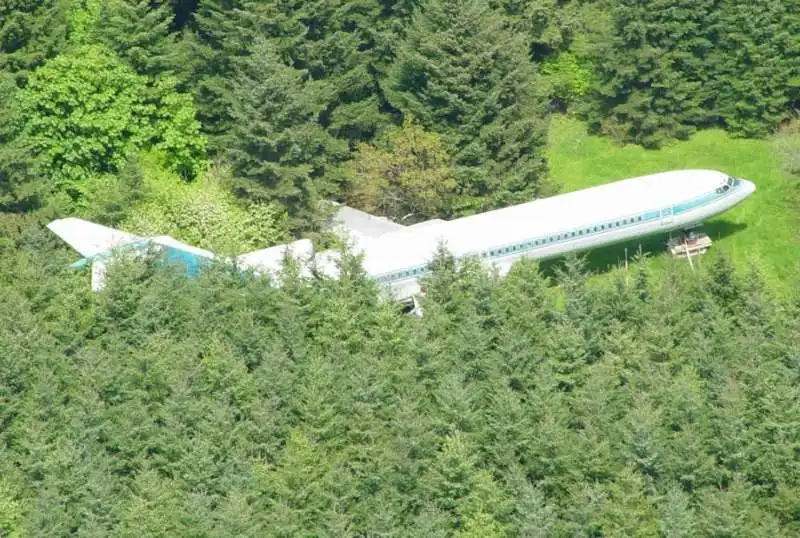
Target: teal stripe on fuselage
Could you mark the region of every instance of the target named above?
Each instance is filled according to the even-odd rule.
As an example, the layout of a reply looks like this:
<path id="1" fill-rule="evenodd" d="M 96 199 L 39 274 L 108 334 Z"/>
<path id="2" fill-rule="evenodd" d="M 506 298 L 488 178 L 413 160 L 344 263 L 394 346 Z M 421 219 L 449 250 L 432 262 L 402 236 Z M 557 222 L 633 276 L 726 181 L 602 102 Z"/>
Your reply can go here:
<path id="1" fill-rule="evenodd" d="M 651 210 L 637 215 L 616 218 L 565 232 L 558 232 L 545 236 L 540 236 L 517 243 L 488 248 L 484 251 L 467 253 L 462 258 L 475 258 L 487 260 L 499 259 L 513 254 L 528 253 L 568 241 L 605 234 L 610 229 L 618 230 L 633 227 L 662 218 L 662 210 Z M 719 200 L 735 192 L 741 183 L 737 178 L 732 186 L 726 191 L 709 193 L 687 202 L 670 206 L 671 215 L 678 215 Z M 379 282 L 386 284 L 419 277 L 430 272 L 427 263 L 379 275 L 373 278 Z M 609 224 L 624 221 L 625 224 L 609 226 Z M 550 240 L 555 237 L 559 239 Z"/>
<path id="2" fill-rule="evenodd" d="M 181 249 L 166 245 L 159 244 L 155 244 L 167 263 L 182 263 L 185 267 L 186 276 L 192 278 L 197 276 L 202 268 L 212 261 L 207 258 Z M 145 240 L 128 244 L 118 248 L 101 252 L 93 256 L 82 259 L 72 264 L 73 268 L 81 268 L 96 261 L 101 261 L 109 259 L 115 251 L 123 250 L 126 251 L 141 251 L 149 248 L 152 243 Z"/>

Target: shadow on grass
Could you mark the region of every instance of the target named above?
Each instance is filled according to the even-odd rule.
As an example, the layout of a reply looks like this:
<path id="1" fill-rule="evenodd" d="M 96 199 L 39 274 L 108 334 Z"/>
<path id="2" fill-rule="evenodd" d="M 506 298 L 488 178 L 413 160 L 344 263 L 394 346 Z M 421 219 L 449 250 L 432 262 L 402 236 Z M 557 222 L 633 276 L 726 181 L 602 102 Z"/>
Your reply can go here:
<path id="1" fill-rule="evenodd" d="M 604 273 L 625 263 L 626 249 L 629 262 L 637 252 L 647 253 L 652 257 L 666 252 L 666 243 L 669 237 L 669 233 L 658 233 L 610 245 L 582 253 L 586 261 L 587 270 L 594 274 Z M 747 224 L 731 222 L 724 219 L 720 219 L 705 223 L 698 227 L 697 231 L 706 233 L 712 241 L 718 240 L 737 233 L 746 228 Z M 564 256 L 541 261 L 540 267 L 543 274 L 549 277 L 554 277 L 556 268 L 562 266 Z M 674 230 L 673 236 L 681 232 Z"/>

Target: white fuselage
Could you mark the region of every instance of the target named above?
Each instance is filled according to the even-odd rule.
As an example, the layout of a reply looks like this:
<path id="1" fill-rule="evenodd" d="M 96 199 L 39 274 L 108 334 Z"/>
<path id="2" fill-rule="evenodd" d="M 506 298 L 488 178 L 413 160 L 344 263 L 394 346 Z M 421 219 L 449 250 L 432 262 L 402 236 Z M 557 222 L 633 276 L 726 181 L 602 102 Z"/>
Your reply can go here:
<path id="1" fill-rule="evenodd" d="M 497 268 L 501 275 L 506 273 L 514 261 L 521 258 L 546 259 L 572 252 L 589 250 L 630 239 L 689 227 L 733 207 L 755 191 L 755 184 L 714 171 L 688 170 L 657 174 L 620 181 L 447 222 L 440 221 L 430 226 L 416 226 L 390 233 L 360 245 L 367 274 L 389 289 L 397 300 L 408 299 L 420 293 L 419 278 L 425 274 L 438 246 L 442 244 L 458 259 L 473 257 Z"/>

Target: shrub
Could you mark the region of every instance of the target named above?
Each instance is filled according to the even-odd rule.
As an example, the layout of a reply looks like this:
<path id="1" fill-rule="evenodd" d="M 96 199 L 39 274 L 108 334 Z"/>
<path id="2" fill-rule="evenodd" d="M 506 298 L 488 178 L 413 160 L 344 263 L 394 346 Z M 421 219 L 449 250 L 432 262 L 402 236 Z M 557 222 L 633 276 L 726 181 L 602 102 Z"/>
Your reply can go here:
<path id="1" fill-rule="evenodd" d="M 218 253 L 232 253 L 263 248 L 288 240 L 285 215 L 277 206 L 267 204 L 252 204 L 242 205 L 224 184 L 228 173 L 223 167 L 213 167 L 200 174 L 193 182 L 187 182 L 173 172 L 167 171 L 161 166 L 157 154 L 150 153 L 142 159 L 142 183 L 141 202 L 135 206 L 122 226 L 125 230 L 142 235 L 168 235 L 197 247 L 208 249 Z"/>

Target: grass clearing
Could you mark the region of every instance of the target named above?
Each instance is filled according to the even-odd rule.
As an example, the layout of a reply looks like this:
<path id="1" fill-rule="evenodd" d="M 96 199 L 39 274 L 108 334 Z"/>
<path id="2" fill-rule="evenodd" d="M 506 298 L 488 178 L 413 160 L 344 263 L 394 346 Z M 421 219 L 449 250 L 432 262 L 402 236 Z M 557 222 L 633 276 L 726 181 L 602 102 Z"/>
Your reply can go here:
<path id="1" fill-rule="evenodd" d="M 718 170 L 753 181 L 758 190 L 741 204 L 705 223 L 701 229 L 715 242 L 711 249 L 722 249 L 730 254 L 740 268 L 752 261 L 760 267 L 767 281 L 780 288 L 789 285 L 796 272 L 800 250 L 800 212 L 797 181 L 789 178 L 783 171 L 770 141 L 732 138 L 722 130 L 703 130 L 687 141 L 680 141 L 659 150 L 648 150 L 632 145 L 620 146 L 605 138 L 587 134 L 585 123 L 565 116 L 555 116 L 551 124 L 547 157 L 552 178 L 562 185 L 562 193 L 631 177 L 675 169 L 702 168 Z M 655 260 L 654 267 L 663 266 L 670 259 L 665 250 L 665 234 L 596 250 L 588 255 L 591 268 L 596 271 L 605 271 L 623 262 L 626 248 L 631 257 L 640 247 Z"/>

